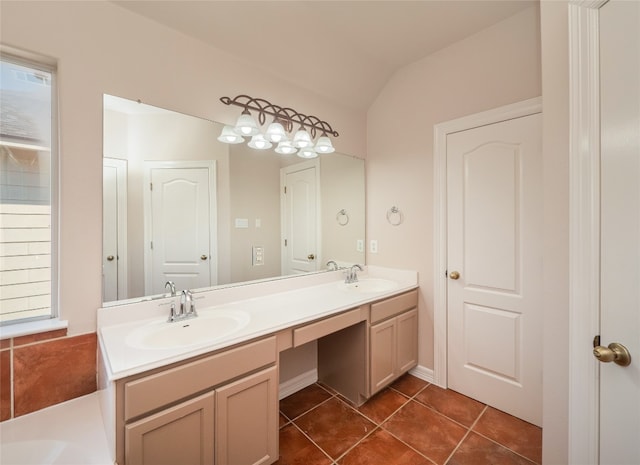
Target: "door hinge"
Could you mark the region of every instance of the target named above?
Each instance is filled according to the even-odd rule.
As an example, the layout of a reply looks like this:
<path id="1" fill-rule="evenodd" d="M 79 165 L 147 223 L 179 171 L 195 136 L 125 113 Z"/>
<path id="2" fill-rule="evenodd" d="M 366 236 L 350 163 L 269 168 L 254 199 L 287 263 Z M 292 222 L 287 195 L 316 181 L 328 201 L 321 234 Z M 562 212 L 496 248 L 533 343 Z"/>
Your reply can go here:
<path id="1" fill-rule="evenodd" d="M 151 240 L 150 245 L 151 250 L 153 250 L 153 243 Z"/>
<path id="2" fill-rule="evenodd" d="M 150 183 L 150 189 L 152 192 L 153 188 L 153 183 Z"/>
<path id="3" fill-rule="evenodd" d="M 287 244 L 287 239 L 285 239 L 284 241 L 284 245 L 286 248 Z"/>
<path id="4" fill-rule="evenodd" d="M 284 194 L 287 194 L 287 188 L 288 187 L 284 186 Z"/>

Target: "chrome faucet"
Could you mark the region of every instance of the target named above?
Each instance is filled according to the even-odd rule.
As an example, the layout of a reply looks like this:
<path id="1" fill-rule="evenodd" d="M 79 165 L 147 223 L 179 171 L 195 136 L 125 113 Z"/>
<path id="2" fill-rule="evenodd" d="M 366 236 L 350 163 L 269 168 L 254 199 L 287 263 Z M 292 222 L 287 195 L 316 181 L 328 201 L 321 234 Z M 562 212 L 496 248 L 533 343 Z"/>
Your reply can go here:
<path id="1" fill-rule="evenodd" d="M 183 290 L 181 296 L 180 311 L 180 315 L 181 319 L 197 317 L 197 312 L 195 307 L 195 303 L 193 297 L 192 291 L 188 290 Z"/>
<path id="2" fill-rule="evenodd" d="M 164 303 L 160 305 L 170 305 L 170 314 L 167 322 L 173 322 L 191 318 L 198 317 L 192 292 L 187 289 L 181 291 L 180 302 L 179 309 L 176 309 L 176 291 L 175 284 L 171 281 L 167 281 L 165 284 L 165 289 L 169 288 L 172 299 L 170 303 Z"/>
<path id="3" fill-rule="evenodd" d="M 333 260 L 331 260 L 327 262 L 326 265 L 328 267 L 329 271 L 336 271 L 339 269 L 338 264 Z"/>
<path id="4" fill-rule="evenodd" d="M 358 282 L 358 278 L 357 271 L 363 271 L 363 270 L 362 266 L 358 264 L 355 264 L 352 266 L 346 271 L 345 276 L 345 284 L 349 284 L 353 283 Z"/>
<path id="5" fill-rule="evenodd" d="M 167 281 L 165 284 L 165 289 L 169 288 L 170 292 L 170 297 L 172 297 L 172 299 L 170 303 L 170 315 L 168 321 L 170 322 L 175 321 L 176 317 L 176 307 L 175 303 L 176 291 L 175 284 L 171 281 Z M 167 305 L 165 304 L 160 304 L 163 305 Z"/>

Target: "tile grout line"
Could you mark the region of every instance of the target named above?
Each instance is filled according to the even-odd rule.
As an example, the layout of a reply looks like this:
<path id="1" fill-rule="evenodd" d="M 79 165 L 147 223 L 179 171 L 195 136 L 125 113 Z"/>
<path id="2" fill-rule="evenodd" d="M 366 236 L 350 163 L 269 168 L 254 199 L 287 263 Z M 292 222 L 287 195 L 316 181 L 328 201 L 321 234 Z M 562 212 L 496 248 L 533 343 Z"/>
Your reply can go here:
<path id="1" fill-rule="evenodd" d="M 513 450 L 507 446 L 479 432 L 474 430 L 473 432 L 478 435 L 487 440 L 503 448 L 536 465 L 540 465 L 539 463 L 524 455 L 518 452 Z"/>
<path id="2" fill-rule="evenodd" d="M 322 401 L 305 411 L 293 418 L 291 418 L 279 409 L 280 413 L 281 413 L 291 422 L 298 419 L 302 416 L 314 410 L 318 407 L 322 405 L 327 402 L 334 397 L 337 397 L 334 395 L 330 393 L 328 394 L 331 394 L 328 398 Z"/>
<path id="3" fill-rule="evenodd" d="M 318 449 L 327 457 L 328 457 L 332 464 L 336 461 L 321 447 L 309 436 L 294 422 L 292 420 L 291 424 L 305 437 Z"/>
<path id="4" fill-rule="evenodd" d="M 482 411 L 475 420 L 468 428 L 465 434 L 460 440 L 454 449 L 451 453 L 447 458 L 444 463 L 446 465 L 453 456 L 458 450 L 462 444 L 470 434 L 473 428 L 484 414 L 489 406 L 485 404 L 485 405 Z"/>

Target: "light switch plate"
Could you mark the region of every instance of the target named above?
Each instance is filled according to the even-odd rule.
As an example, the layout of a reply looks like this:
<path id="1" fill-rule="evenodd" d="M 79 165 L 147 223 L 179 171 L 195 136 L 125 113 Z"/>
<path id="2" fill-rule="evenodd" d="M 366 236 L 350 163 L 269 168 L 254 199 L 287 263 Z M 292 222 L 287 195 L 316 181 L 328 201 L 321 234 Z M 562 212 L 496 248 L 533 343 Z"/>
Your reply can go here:
<path id="1" fill-rule="evenodd" d="M 357 239 L 357 244 L 356 249 L 357 247 L 357 252 L 364 252 L 364 240 L 360 239 Z"/>
<path id="2" fill-rule="evenodd" d="M 252 264 L 253 266 L 257 266 L 264 265 L 264 248 L 261 246 L 256 246 L 252 247 Z"/>

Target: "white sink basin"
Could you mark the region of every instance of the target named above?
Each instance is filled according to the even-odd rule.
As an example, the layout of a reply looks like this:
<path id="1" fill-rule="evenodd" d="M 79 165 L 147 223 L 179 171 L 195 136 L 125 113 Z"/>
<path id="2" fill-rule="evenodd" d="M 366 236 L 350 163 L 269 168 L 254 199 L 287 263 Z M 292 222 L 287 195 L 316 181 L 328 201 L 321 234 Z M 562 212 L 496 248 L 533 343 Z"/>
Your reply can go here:
<path id="1" fill-rule="evenodd" d="M 170 323 L 165 320 L 158 320 L 144 325 L 132 331 L 126 338 L 126 344 L 132 347 L 140 349 L 162 349 L 186 347 L 214 341 L 230 335 L 245 327 L 250 321 L 249 315 L 242 311 L 222 309 L 208 312 L 203 312 L 197 317 Z"/>
<path id="2" fill-rule="evenodd" d="M 349 292 L 372 293 L 392 291 L 398 287 L 398 283 L 391 280 L 379 278 L 360 278 L 357 282 L 346 284 L 342 282 L 338 284 L 339 288 Z"/>

